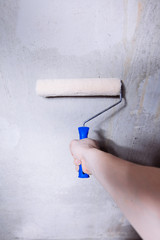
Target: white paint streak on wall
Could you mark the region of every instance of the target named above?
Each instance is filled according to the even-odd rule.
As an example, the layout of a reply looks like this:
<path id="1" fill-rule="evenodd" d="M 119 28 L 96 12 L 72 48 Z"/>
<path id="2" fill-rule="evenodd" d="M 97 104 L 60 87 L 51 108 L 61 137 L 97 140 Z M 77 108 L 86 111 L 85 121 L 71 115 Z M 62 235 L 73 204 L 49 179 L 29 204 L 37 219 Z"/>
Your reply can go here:
<path id="1" fill-rule="evenodd" d="M 27 47 L 32 50 L 37 49 L 56 48 L 63 55 L 83 55 L 95 50 L 102 52 L 109 49 L 117 44 L 121 43 L 123 36 L 123 26 L 124 22 L 129 25 L 128 31 L 126 34 L 127 41 L 131 40 L 135 30 L 136 18 L 136 14 L 131 14 L 125 19 L 123 13 L 123 1 L 117 1 L 116 7 L 112 7 L 111 1 L 101 1 L 101 3 L 97 0 L 94 1 L 94 5 L 91 1 L 86 1 L 82 4 L 80 0 L 76 1 L 68 0 L 70 1 L 47 1 L 49 2 L 34 0 L 35 1 L 28 0 L 30 1 L 21 1 L 17 29 L 17 36 L 25 47 Z M 129 12 L 137 12 L 137 5 L 133 0 L 128 4 Z"/>

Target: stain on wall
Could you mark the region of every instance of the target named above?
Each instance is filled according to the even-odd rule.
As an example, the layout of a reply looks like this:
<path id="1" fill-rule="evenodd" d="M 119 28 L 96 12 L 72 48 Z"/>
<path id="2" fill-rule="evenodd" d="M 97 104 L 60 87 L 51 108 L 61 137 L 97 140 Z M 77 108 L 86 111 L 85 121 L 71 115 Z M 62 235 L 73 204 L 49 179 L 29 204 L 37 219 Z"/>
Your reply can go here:
<path id="1" fill-rule="evenodd" d="M 90 137 L 99 140 L 104 148 L 113 153 L 130 161 L 136 162 L 141 164 L 159 166 L 160 155 L 159 151 L 160 139 L 160 52 L 159 44 L 160 36 L 160 2 L 148 0 L 121 0 L 117 1 L 107 0 L 75 0 L 33 0 L 0 0 L 0 7 L 1 11 L 0 18 L 0 99 L 1 103 L 0 118 L 0 215 L 0 238 L 5 240 L 18 239 L 107 239 L 139 239 L 137 234 L 110 197 L 93 177 L 84 181 L 77 178 L 72 159 L 69 152 L 69 143 L 74 138 L 78 138 L 77 128 L 82 124 L 84 120 L 111 104 L 116 99 L 102 98 L 74 98 L 43 99 L 35 95 L 35 81 L 40 78 L 72 78 L 95 77 L 118 77 L 124 81 L 124 93 L 125 99 L 122 104 L 89 123 L 90 131 Z"/>

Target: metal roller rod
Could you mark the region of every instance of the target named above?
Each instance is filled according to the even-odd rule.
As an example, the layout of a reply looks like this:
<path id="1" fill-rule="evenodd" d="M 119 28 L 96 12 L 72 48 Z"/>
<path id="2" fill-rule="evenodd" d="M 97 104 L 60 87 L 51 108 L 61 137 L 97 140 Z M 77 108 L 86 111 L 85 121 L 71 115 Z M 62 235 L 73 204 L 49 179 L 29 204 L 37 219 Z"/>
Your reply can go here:
<path id="1" fill-rule="evenodd" d="M 83 126 L 85 126 L 86 123 L 92 120 L 100 115 L 105 112 L 109 110 L 122 102 L 122 81 L 121 83 L 121 89 L 120 94 L 120 98 L 118 102 L 114 104 L 100 112 L 90 118 L 83 122 Z"/>

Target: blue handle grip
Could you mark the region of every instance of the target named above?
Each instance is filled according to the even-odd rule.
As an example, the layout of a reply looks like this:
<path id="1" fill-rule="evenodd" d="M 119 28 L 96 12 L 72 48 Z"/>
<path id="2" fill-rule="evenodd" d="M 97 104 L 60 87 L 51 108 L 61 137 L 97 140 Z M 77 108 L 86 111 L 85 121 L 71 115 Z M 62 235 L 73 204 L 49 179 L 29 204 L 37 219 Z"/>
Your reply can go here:
<path id="1" fill-rule="evenodd" d="M 80 127 L 78 128 L 79 134 L 79 138 L 82 139 L 83 139 L 88 137 L 89 127 L 87 127 L 83 126 L 85 127 Z M 79 173 L 78 177 L 81 178 L 89 178 L 89 175 L 83 172 L 82 167 L 82 165 L 79 165 Z"/>

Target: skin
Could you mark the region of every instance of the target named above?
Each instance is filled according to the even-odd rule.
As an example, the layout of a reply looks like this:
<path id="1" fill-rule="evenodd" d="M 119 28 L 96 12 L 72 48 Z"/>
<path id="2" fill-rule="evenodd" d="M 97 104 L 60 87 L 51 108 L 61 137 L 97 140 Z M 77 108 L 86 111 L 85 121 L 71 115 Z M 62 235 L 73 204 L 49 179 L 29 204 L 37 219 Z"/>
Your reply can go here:
<path id="1" fill-rule="evenodd" d="M 70 150 L 74 160 L 77 172 L 80 164 L 82 164 L 82 168 L 85 173 L 92 174 L 109 193 L 115 201 L 126 217 L 130 222 L 135 229 L 144 240 L 156 240 L 160 239 L 160 169 L 158 168 L 138 165 L 119 158 L 107 153 L 100 150 L 96 141 L 86 138 L 88 139 L 77 140 L 73 140 L 70 145 Z"/>

